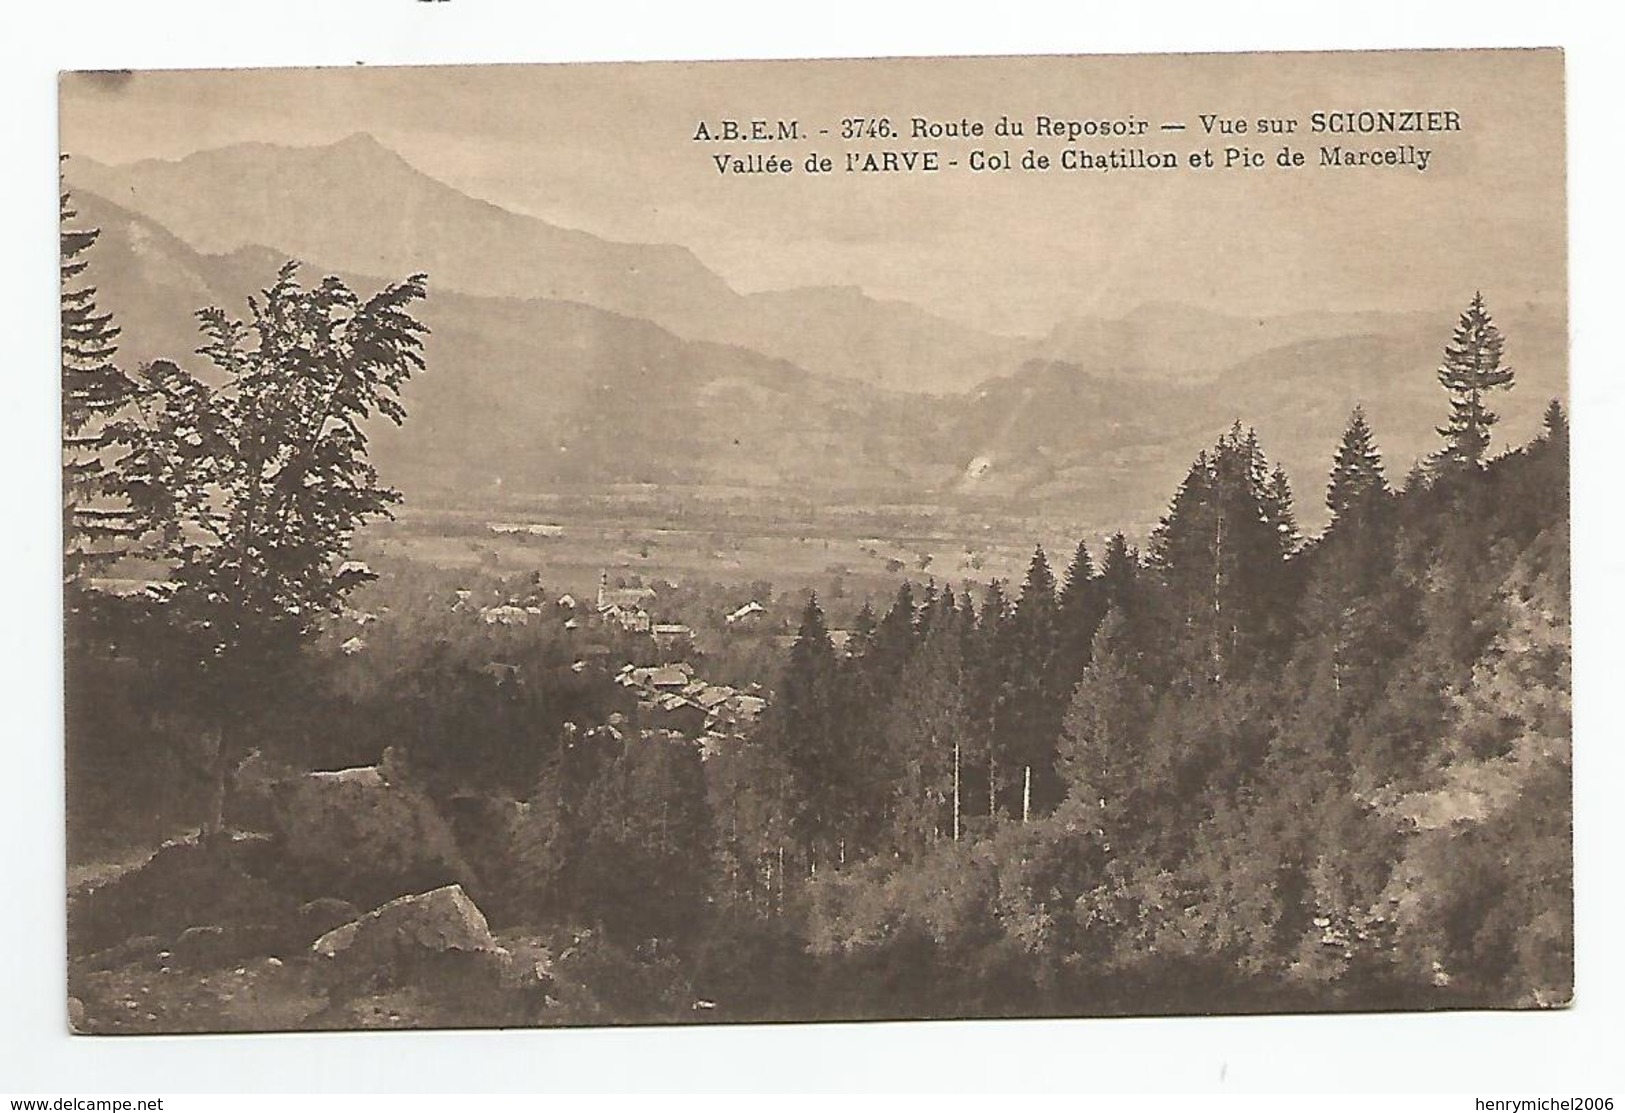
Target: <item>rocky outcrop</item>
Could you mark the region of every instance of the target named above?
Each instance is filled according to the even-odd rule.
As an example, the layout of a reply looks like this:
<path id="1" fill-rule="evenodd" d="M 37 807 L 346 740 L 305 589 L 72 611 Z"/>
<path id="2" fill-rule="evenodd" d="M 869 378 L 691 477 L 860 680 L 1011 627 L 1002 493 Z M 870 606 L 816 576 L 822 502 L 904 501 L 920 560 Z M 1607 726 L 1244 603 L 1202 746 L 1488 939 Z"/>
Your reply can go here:
<path id="1" fill-rule="evenodd" d="M 493 938 L 483 914 L 460 886 L 454 884 L 388 902 L 359 919 L 333 929 L 316 940 L 310 948 L 334 1009 L 352 1011 L 355 1003 L 390 993 L 404 993 L 435 1004 L 428 1014 L 478 1017 L 478 1009 L 495 1007 L 526 982 L 534 990 L 536 978 L 520 979 L 513 956 Z M 475 1018 L 455 1023 L 480 1023 Z"/>
<path id="2" fill-rule="evenodd" d="M 411 954 L 455 952 L 505 954 L 490 932 L 485 917 L 459 884 L 451 884 L 425 893 L 400 897 L 375 909 L 364 916 L 325 933 L 311 945 L 317 956 L 331 959 L 343 956 L 350 961 L 358 960 L 373 965 L 385 965 Z"/>
<path id="3" fill-rule="evenodd" d="M 274 824 L 286 879 L 308 898 L 336 897 L 365 908 L 397 896 L 470 881 L 474 875 L 458 848 L 454 834 L 431 800 L 403 776 L 387 755 L 378 765 L 309 773 L 279 781 L 274 787 Z"/>

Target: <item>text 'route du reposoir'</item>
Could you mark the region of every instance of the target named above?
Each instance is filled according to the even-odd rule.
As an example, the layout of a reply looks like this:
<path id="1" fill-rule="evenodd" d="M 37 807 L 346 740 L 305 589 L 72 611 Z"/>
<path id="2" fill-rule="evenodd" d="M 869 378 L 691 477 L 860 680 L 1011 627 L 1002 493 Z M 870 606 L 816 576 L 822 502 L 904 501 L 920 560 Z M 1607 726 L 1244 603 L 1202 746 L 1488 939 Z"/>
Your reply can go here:
<path id="1" fill-rule="evenodd" d="M 1428 169 L 1435 151 L 1409 140 L 1411 135 L 1462 131 L 1462 115 L 1454 109 L 1317 109 L 1304 116 L 1197 113 L 1193 119 L 1151 117 L 1134 114 L 1000 116 L 990 123 L 981 119 L 877 116 L 848 117 L 820 126 L 798 119 L 724 119 L 697 122 L 692 140 L 728 145 L 710 157 L 719 175 L 863 173 L 935 173 L 960 166 L 971 171 L 1117 171 L 1195 169 L 1254 170 L 1270 167 L 1355 167 Z M 1300 140 L 1311 135 L 1318 138 L 1313 149 L 1259 142 L 1283 138 Z M 1173 145 L 1189 138 L 1222 141 L 1217 145 L 1176 150 Z M 999 146 L 998 140 L 1041 141 L 1027 148 Z M 761 149 L 763 143 L 799 146 L 801 151 Z M 829 151 L 824 142 L 844 148 Z M 810 153 L 803 144 L 818 144 Z"/>

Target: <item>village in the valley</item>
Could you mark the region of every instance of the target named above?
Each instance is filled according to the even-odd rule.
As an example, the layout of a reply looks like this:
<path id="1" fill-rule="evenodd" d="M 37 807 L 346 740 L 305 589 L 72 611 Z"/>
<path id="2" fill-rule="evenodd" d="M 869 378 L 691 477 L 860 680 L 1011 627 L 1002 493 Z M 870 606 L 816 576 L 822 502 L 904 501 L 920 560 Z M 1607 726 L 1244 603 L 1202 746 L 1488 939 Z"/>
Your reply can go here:
<path id="1" fill-rule="evenodd" d="M 705 631 L 678 621 L 660 621 L 661 597 L 654 587 L 612 579 L 602 571 L 595 595 L 588 597 L 542 590 L 539 571 L 531 574 L 531 590 L 505 593 L 460 586 L 453 591 L 448 611 L 484 626 L 563 640 L 573 658 L 568 668 L 579 675 L 594 670 L 610 675 L 623 698 L 602 724 L 570 724 L 569 730 L 624 741 L 628 736 L 646 739 L 685 740 L 698 745 L 702 759 L 714 755 L 724 743 L 747 739 L 768 704 L 771 691 L 759 679 L 729 684 L 705 676 L 706 660 L 731 643 L 747 642 L 772 649 L 775 659 L 782 659 L 797 639 L 790 619 L 778 618 L 760 601 L 751 598 L 724 611 Z M 368 652 L 367 627 L 380 620 L 377 612 L 347 607 L 339 622 L 361 628 L 338 643 L 341 654 L 352 657 Z M 525 683 L 524 665 L 493 658 L 482 669 L 497 682 Z M 846 652 L 854 633 L 848 629 L 829 630 L 831 643 L 838 653 Z M 353 562 L 357 569 L 372 571 L 364 562 Z"/>

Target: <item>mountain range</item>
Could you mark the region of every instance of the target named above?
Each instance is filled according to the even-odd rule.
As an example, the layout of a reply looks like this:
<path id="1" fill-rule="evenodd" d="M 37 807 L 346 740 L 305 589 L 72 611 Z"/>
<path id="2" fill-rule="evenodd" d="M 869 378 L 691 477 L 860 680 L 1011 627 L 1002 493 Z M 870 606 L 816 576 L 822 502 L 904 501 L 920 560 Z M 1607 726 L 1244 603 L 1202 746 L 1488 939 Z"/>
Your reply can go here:
<path id="1" fill-rule="evenodd" d="M 656 482 L 854 493 L 915 500 L 1024 498 L 1080 521 L 1136 526 L 1153 520 L 1194 454 L 1235 419 L 1258 428 L 1267 452 L 1290 471 L 1307 524 L 1321 517 L 1318 493 L 1350 407 L 1364 403 L 1395 479 L 1435 444 L 1446 402 L 1433 373 L 1461 306 L 1238 318 L 1170 302 L 1147 305 L 1121 318 L 1070 318 L 1039 338 L 998 337 L 902 303 L 838 285 L 741 295 L 683 246 L 618 243 L 482 202 L 424 174 L 368 135 L 313 149 L 249 144 L 115 167 L 70 157 L 65 175 L 82 223 L 102 229 L 89 272 L 121 327 L 125 361 L 183 356 L 197 345 L 194 310 L 212 303 L 237 312 L 288 257 L 370 289 L 420 270 L 430 275 L 428 371 L 407 388 L 408 423 L 376 432 L 376 455 L 387 478 L 408 490 L 468 501 L 560 483 Z M 1503 441 L 1528 439 L 1549 397 L 1566 395 L 1566 326 L 1562 306 L 1492 304 L 1518 383 L 1499 403 Z"/>

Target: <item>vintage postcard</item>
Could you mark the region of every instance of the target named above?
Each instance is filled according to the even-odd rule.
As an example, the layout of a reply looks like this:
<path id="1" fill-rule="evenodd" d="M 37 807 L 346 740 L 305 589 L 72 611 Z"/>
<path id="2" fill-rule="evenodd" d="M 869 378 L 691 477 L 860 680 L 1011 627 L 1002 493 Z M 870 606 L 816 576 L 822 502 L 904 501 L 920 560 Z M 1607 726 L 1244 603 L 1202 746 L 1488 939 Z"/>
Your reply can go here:
<path id="1" fill-rule="evenodd" d="M 1563 1007 L 1573 999 L 1564 58 L 1555 49 L 64 73 L 60 86 L 69 1019 L 78 1033 L 142 1033 Z"/>

